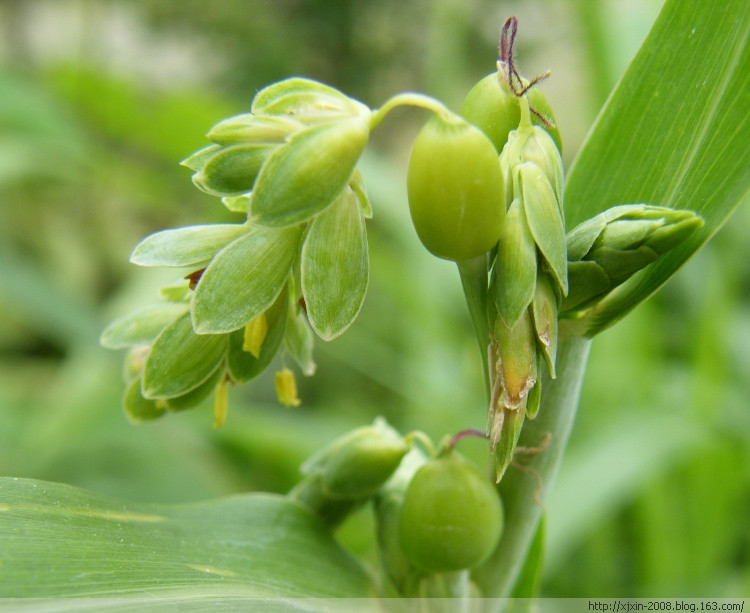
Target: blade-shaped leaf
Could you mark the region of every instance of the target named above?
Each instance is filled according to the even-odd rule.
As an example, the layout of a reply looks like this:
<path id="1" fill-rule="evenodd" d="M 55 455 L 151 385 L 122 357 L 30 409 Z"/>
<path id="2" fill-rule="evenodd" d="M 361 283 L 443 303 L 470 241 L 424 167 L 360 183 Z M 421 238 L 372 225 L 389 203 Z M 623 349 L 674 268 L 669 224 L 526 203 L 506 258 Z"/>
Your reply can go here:
<path id="1" fill-rule="evenodd" d="M 180 396 L 195 389 L 208 379 L 225 357 L 228 339 L 227 335 L 198 335 L 193 330 L 188 312 L 162 331 L 155 341 L 144 364 L 142 389 L 144 397 L 151 399 Z"/>
<path id="2" fill-rule="evenodd" d="M 331 340 L 345 331 L 354 320 L 362 307 L 367 290 L 369 271 L 368 246 L 363 211 L 354 192 L 347 188 L 335 203 L 312 221 L 303 245 L 301 259 L 301 283 L 310 323 L 317 334 L 324 340 Z"/>
<path id="3" fill-rule="evenodd" d="M 142 266 L 197 267 L 208 263 L 217 251 L 249 230 L 248 224 L 212 224 L 191 226 L 157 232 L 147 237 L 136 246 L 130 257 L 132 263 Z"/>
<path id="4" fill-rule="evenodd" d="M 368 597 L 374 591 L 366 573 L 306 508 L 284 497 L 267 494 L 240 495 L 207 502 L 178 505 L 135 504 L 108 498 L 65 485 L 24 479 L 0 478 L 0 549 L 3 563 L 0 575 L 0 598 L 139 598 L 131 604 L 134 610 L 149 610 L 158 601 L 171 610 L 199 603 L 202 598 L 213 607 L 224 598 L 230 608 L 257 608 L 261 603 L 250 598 Z M 44 610 L 52 610 L 54 601 L 46 601 Z M 119 600 L 116 605 L 126 607 L 128 600 Z M 98 606 L 92 600 L 85 607 Z"/>
<path id="5" fill-rule="evenodd" d="M 262 168 L 256 183 L 250 205 L 250 218 L 269 226 L 284 226 L 305 221 L 331 204 L 348 184 L 357 161 L 369 137 L 369 127 L 365 118 L 353 117 L 324 123 L 297 133 L 271 155 Z"/>
<path id="6" fill-rule="evenodd" d="M 201 277 L 192 300 L 192 314 L 195 331 L 201 334 L 215 334 L 231 332 L 240 328 L 266 310 L 274 301 L 281 291 L 289 275 L 292 263 L 297 254 L 301 228 L 296 226 L 280 229 L 271 229 L 254 225 L 247 233 L 230 244 L 218 253 Z"/>
<path id="7" fill-rule="evenodd" d="M 100 336 L 100 344 L 107 349 L 121 349 L 151 343 L 163 329 L 188 310 L 188 305 L 184 303 L 164 302 L 144 307 L 130 314 L 117 319 L 107 326 Z"/>
<path id="8" fill-rule="evenodd" d="M 750 187 L 750 52 L 750 5 L 744 0 L 729 0 L 719 3 L 691 3 L 688 11 L 681 0 L 667 0 L 655 25 L 599 117 L 569 174 L 565 200 L 567 220 L 570 228 L 616 203 L 643 202 L 697 211 L 705 220 L 705 225 L 651 267 L 638 274 L 602 300 L 590 317 L 587 335 L 593 335 L 612 324 L 663 284 L 700 246 L 714 234 L 739 203 L 747 200 Z"/>
<path id="9" fill-rule="evenodd" d="M 289 300 L 288 291 L 284 289 L 269 309 L 265 311 L 267 327 L 266 334 L 260 349 L 260 354 L 257 358 L 251 353 L 243 349 L 244 339 L 244 328 L 233 332 L 230 336 L 227 364 L 230 375 L 235 382 L 246 382 L 258 375 L 266 368 L 276 354 L 283 338 L 287 323 L 287 315 L 289 307 Z"/>

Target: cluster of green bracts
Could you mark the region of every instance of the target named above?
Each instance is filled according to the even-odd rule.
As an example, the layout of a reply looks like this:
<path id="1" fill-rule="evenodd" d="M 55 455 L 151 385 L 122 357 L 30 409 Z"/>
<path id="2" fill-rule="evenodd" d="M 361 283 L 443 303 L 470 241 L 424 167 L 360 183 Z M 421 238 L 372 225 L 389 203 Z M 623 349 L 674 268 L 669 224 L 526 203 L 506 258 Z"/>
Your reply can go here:
<path id="1" fill-rule="evenodd" d="M 207 134 L 212 143 L 182 162 L 194 172 L 193 183 L 205 192 L 219 197 L 231 211 L 246 215 L 242 223 L 195 226 L 160 232 L 146 238 L 135 248 L 130 261 L 143 266 L 170 266 L 191 271 L 184 280 L 162 291 L 163 301 L 112 323 L 101 336 L 105 347 L 131 349 L 124 406 L 128 415 L 135 421 L 149 420 L 170 411 L 193 407 L 215 390 L 216 424 L 222 423 L 226 410 L 226 382 L 246 382 L 260 374 L 280 350 L 296 361 L 304 374 L 311 375 L 316 368 L 312 358 L 313 332 L 326 341 L 336 337 L 352 323 L 361 308 L 367 288 L 369 270 L 365 218 L 371 216 L 370 205 L 356 163 L 369 137 L 371 110 L 334 89 L 310 80 L 295 78 L 274 84 L 256 94 L 250 112 L 218 122 Z M 279 400 L 286 405 L 299 405 L 294 374 L 285 366 L 275 375 Z"/>

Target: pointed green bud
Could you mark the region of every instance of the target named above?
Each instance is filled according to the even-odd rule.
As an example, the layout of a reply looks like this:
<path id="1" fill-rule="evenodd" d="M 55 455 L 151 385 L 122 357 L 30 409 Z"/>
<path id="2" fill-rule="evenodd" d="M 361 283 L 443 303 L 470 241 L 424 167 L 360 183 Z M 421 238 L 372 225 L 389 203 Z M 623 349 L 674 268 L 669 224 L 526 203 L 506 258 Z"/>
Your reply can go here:
<path id="1" fill-rule="evenodd" d="M 304 475 L 320 475 L 321 484 L 327 494 L 333 498 L 354 499 L 364 499 L 374 495 L 393 473 L 409 449 L 402 436 L 380 417 L 370 426 L 357 428 L 332 443 L 307 460 L 301 467 Z"/>
<path id="2" fill-rule="evenodd" d="M 181 165 L 197 172 L 201 169 L 206 162 L 222 148 L 219 144 L 213 144 L 200 149 L 179 163 Z"/>
<path id="3" fill-rule="evenodd" d="M 556 376 L 555 369 L 555 362 L 558 339 L 558 307 L 559 301 L 558 296 L 548 275 L 542 274 L 538 278 L 531 311 L 539 349 L 547 365 L 550 375 L 554 380 Z"/>
<path id="4" fill-rule="evenodd" d="M 537 379 L 536 333 L 533 326 L 530 313 L 527 309 L 514 326 L 508 326 L 501 317 L 496 317 L 492 332 L 494 345 L 496 346 L 497 356 L 495 363 L 496 383 L 500 386 L 493 395 L 497 397 L 493 403 L 500 407 L 512 409 L 523 408 L 527 396 Z"/>
<path id="5" fill-rule="evenodd" d="M 310 507 L 329 527 L 337 527 L 345 517 L 377 493 L 392 476 L 409 450 L 409 446 L 399 434 L 382 419 L 377 419 L 372 426 L 359 428 L 341 437 L 317 453 L 305 462 L 301 468 L 305 478 L 288 494 Z"/>
<path id="6" fill-rule="evenodd" d="M 250 144 L 267 143 L 265 144 L 281 143 L 292 133 L 305 127 L 304 124 L 290 117 L 258 115 L 251 113 L 243 113 L 225 119 L 214 125 L 207 134 L 208 139 L 220 145 Z"/>
<path id="7" fill-rule="evenodd" d="M 532 235 L 563 295 L 567 294 L 568 289 L 567 266 L 567 256 L 564 223 L 560 213 L 559 205 L 552 186 L 541 168 L 532 162 L 524 162 L 516 167 L 516 180 L 514 180 L 514 188 L 520 191 L 527 220 Z"/>
<path id="8" fill-rule="evenodd" d="M 494 146 L 484 133 L 458 116 L 445 114 L 431 118 L 420 132 L 414 143 L 409 163 L 407 183 L 411 217 L 419 238 L 428 250 L 438 257 L 456 261 L 467 260 L 489 251 L 498 241 L 506 208 L 502 175 Z"/>
<path id="9" fill-rule="evenodd" d="M 515 199 L 509 208 L 501 231 L 496 259 L 492 272 L 491 291 L 499 314 L 509 326 L 515 324 L 531 302 L 534 295 L 537 276 L 537 254 L 536 245 L 530 232 L 522 204 L 520 199 Z"/>
<path id="10" fill-rule="evenodd" d="M 203 191 L 212 195 L 223 196 L 239 195 L 252 190 L 261 167 L 271 153 L 277 149 L 280 145 L 272 144 L 256 144 L 235 145 L 223 148 L 206 161 L 202 168 L 192 177 L 194 184 Z"/>
<path id="11" fill-rule="evenodd" d="M 525 409 L 511 409 L 505 408 L 501 410 L 502 419 L 499 425 L 500 431 L 497 445 L 495 451 L 495 462 L 496 482 L 499 483 L 503 476 L 508 466 L 511 464 L 525 418 Z"/>
<path id="12" fill-rule="evenodd" d="M 250 216 L 260 224 L 277 227 L 286 226 L 306 221 L 334 202 L 348 184 L 369 136 L 369 124 L 360 117 L 352 117 L 315 125 L 296 133 L 270 156 L 258 175 L 250 205 Z"/>
<path id="13" fill-rule="evenodd" d="M 691 211 L 641 204 L 616 206 L 584 222 L 572 230 L 566 238 L 570 273 L 571 295 L 563 302 L 562 309 L 567 311 L 587 307 L 640 270 L 657 260 L 660 256 L 681 243 L 703 224 L 702 218 Z"/>

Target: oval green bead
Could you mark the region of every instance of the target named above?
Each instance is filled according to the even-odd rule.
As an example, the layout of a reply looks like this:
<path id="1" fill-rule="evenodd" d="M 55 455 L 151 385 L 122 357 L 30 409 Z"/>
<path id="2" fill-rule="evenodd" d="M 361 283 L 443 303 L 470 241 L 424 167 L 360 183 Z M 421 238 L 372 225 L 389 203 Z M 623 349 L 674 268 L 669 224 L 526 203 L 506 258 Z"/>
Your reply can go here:
<path id="1" fill-rule="evenodd" d="M 455 571 L 476 566 L 488 558 L 494 549 L 501 535 L 503 523 L 503 513 L 501 501 L 495 487 L 469 462 L 453 452 L 447 456 L 430 461 L 417 470 L 406 491 L 399 519 L 399 532 L 402 549 L 407 558 L 422 570 L 433 573 Z"/>
<path id="2" fill-rule="evenodd" d="M 438 257 L 456 261 L 467 260 L 489 251 L 498 241 L 506 209 L 504 181 L 495 147 L 480 129 L 454 115 L 433 117 L 421 130 L 414 143 L 408 169 L 407 185 L 411 217 L 419 238 L 428 250 Z"/>
<path id="3" fill-rule="evenodd" d="M 507 140 L 510 131 L 518 128 L 520 120 L 520 109 L 518 97 L 506 87 L 501 84 L 497 72 L 493 72 L 482 79 L 470 90 L 463 102 L 459 112 L 466 120 L 480 128 L 492 141 L 497 151 L 501 152 Z M 537 115 L 532 115 L 532 123 L 543 127 L 551 136 L 560 152 L 562 149 L 562 141 L 550 104 L 541 90 L 535 87 L 527 92 L 530 106 L 548 120 L 553 126 L 544 125 Z"/>

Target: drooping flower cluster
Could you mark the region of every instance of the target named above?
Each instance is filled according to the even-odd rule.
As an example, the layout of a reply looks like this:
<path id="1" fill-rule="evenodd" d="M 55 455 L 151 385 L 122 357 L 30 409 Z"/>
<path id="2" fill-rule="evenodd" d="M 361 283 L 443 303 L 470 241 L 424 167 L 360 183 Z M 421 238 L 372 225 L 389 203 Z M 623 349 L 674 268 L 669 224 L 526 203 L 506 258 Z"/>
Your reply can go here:
<path id="1" fill-rule="evenodd" d="M 192 270 L 185 281 L 163 291 L 164 301 L 114 322 L 103 332 L 102 343 L 109 348 L 131 348 L 125 406 L 128 416 L 137 421 L 154 418 L 168 411 L 194 406 L 215 390 L 216 424 L 223 422 L 226 403 L 225 382 L 246 382 L 261 373 L 282 346 L 306 375 L 315 372 L 312 357 L 313 331 L 325 341 L 337 337 L 352 323 L 360 309 L 366 292 L 369 270 L 365 221 L 372 213 L 356 163 L 369 137 L 371 110 L 332 88 L 307 79 L 293 78 L 271 85 L 255 95 L 250 111 L 219 122 L 207 135 L 213 143 L 190 156 L 182 164 L 194 171 L 193 182 L 203 191 L 220 197 L 229 210 L 247 215 L 243 223 L 195 226 L 159 232 L 144 239 L 135 249 L 130 260 L 142 266 L 170 266 Z M 292 371 L 284 367 L 275 377 L 279 400 L 291 406 L 299 403 Z"/>

